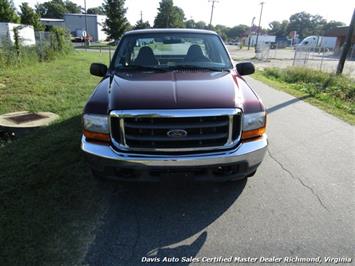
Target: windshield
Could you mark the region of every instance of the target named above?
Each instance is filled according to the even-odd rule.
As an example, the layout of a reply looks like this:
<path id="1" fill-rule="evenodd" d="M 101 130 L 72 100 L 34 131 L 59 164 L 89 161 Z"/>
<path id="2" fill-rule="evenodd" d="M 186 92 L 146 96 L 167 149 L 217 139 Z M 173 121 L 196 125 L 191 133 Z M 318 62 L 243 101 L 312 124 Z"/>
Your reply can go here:
<path id="1" fill-rule="evenodd" d="M 116 70 L 127 69 L 168 70 L 175 69 L 192 68 L 216 70 L 232 69 L 232 64 L 225 48 L 220 39 L 217 35 L 210 34 L 182 33 L 170 32 L 172 33 L 160 33 L 134 34 L 125 36 L 121 41 L 115 56 L 112 62 L 113 66 Z"/>

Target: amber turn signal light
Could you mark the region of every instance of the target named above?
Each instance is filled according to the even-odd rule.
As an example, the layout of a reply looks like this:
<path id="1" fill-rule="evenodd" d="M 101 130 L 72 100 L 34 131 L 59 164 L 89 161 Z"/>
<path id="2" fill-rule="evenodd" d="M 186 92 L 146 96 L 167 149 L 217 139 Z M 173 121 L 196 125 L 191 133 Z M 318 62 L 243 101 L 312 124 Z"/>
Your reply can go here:
<path id="1" fill-rule="evenodd" d="M 253 138 L 258 137 L 262 135 L 266 132 L 266 127 L 261 127 L 263 128 L 253 129 L 255 130 L 243 131 L 242 134 L 242 139 L 244 140 Z"/>
<path id="2" fill-rule="evenodd" d="M 110 142 L 110 135 L 108 134 L 93 132 L 86 130 L 84 130 L 83 133 L 85 137 L 89 140 L 91 140 L 103 142 Z"/>

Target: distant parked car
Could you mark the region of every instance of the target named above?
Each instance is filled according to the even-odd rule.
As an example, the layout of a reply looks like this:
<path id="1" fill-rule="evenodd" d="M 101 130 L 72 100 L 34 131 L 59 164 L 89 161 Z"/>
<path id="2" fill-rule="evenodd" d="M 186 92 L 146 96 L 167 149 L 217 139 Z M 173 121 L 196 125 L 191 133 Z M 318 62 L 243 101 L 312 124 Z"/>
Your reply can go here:
<path id="1" fill-rule="evenodd" d="M 229 40 L 228 45 L 238 45 L 239 47 L 240 43 L 239 41 L 230 41 Z"/>
<path id="2" fill-rule="evenodd" d="M 91 42 L 93 41 L 93 37 L 84 30 L 79 29 L 72 32 L 71 31 L 72 38 L 72 42 L 85 42 L 85 40 L 89 40 L 87 41 Z"/>

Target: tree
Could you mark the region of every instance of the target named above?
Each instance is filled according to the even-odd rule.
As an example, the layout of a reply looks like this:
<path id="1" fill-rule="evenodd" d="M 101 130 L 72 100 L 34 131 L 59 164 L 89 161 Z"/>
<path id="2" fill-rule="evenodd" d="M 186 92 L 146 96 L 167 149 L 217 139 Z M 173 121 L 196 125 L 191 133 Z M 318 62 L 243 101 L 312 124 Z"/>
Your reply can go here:
<path id="1" fill-rule="evenodd" d="M 288 35 L 288 26 L 289 22 L 287 20 L 283 20 L 282 22 L 277 21 L 273 21 L 269 23 L 270 30 L 269 28 L 268 33 L 268 34 L 277 36 L 278 37 L 284 37 Z"/>
<path id="2" fill-rule="evenodd" d="M 48 1 L 41 4 L 37 4 L 36 7 L 36 11 L 41 17 L 48 18 L 63 18 L 65 13 L 81 13 L 81 7 L 74 3 L 69 0 L 64 1 L 62 0 L 50 0 L 52 1 Z"/>
<path id="3" fill-rule="evenodd" d="M 116 40 L 120 38 L 124 32 L 128 29 L 129 25 L 129 24 L 125 16 L 127 10 L 124 6 L 125 2 L 125 0 L 105 0 L 103 4 L 103 6 L 105 13 L 107 17 L 104 27 L 104 31 L 108 34 L 109 38 L 114 39 Z"/>
<path id="4" fill-rule="evenodd" d="M 215 31 L 221 36 L 223 40 L 227 40 L 228 38 L 227 32 L 231 29 L 223 25 L 217 24 L 219 25 L 217 25 L 212 29 Z"/>
<path id="5" fill-rule="evenodd" d="M 208 28 L 207 24 L 203 21 L 198 21 L 197 23 L 196 21 L 195 28 L 200 29 L 207 29 Z"/>
<path id="6" fill-rule="evenodd" d="M 72 13 L 76 14 L 77 13 L 81 13 L 81 6 L 80 6 L 73 2 L 69 0 L 66 0 L 64 3 L 64 5 L 66 9 L 66 13 Z"/>
<path id="7" fill-rule="evenodd" d="M 103 7 L 101 6 L 97 7 L 87 9 L 87 13 L 90 14 L 106 15 L 105 14 L 105 12 Z"/>
<path id="8" fill-rule="evenodd" d="M 10 22 L 17 23 L 19 22 L 19 18 L 16 13 L 16 10 L 12 1 L 13 0 L 0 0 L 0 22 Z"/>
<path id="9" fill-rule="evenodd" d="M 185 21 L 185 27 L 188 28 L 196 28 L 196 22 L 192 19 Z"/>
<path id="10" fill-rule="evenodd" d="M 246 25 L 241 24 L 236 26 L 235 26 L 230 29 L 229 30 L 227 33 L 228 38 L 233 39 L 234 39 L 249 35 L 248 34 L 249 30 L 250 27 Z"/>
<path id="11" fill-rule="evenodd" d="M 325 24 L 327 23 L 325 19 L 318 15 L 312 15 L 308 13 L 304 12 L 299 12 L 301 13 L 297 13 L 290 16 L 288 27 L 288 32 L 292 31 L 296 31 L 299 35 L 301 39 L 310 35 L 320 35 L 324 34 L 324 30 L 323 29 Z"/>
<path id="12" fill-rule="evenodd" d="M 35 13 L 33 9 L 31 8 L 27 2 L 25 2 L 20 5 L 20 13 L 21 23 L 27 25 L 31 25 L 33 26 L 35 30 L 41 31 L 44 30 L 44 25 L 40 22 L 40 18 L 39 14 Z"/>
<path id="13" fill-rule="evenodd" d="M 173 4 L 173 0 L 162 0 L 158 9 L 158 13 L 155 19 L 154 23 L 154 27 L 157 28 L 180 28 L 184 27 L 184 25 L 185 15 L 183 10 Z"/>
<path id="14" fill-rule="evenodd" d="M 338 21 L 336 21 L 332 20 L 328 22 L 323 26 L 323 30 L 325 34 L 326 33 L 331 30 L 337 27 L 344 26 L 345 26 L 345 23 Z"/>
<path id="15" fill-rule="evenodd" d="M 146 29 L 151 28 L 149 21 L 138 20 L 136 24 L 133 27 L 134 30 L 142 29 Z"/>

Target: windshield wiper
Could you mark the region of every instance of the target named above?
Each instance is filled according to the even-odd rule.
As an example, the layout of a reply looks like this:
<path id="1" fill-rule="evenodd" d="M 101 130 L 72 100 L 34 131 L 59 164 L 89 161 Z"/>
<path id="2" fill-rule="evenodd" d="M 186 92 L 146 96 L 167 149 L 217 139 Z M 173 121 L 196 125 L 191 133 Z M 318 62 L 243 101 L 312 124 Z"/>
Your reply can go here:
<path id="1" fill-rule="evenodd" d="M 145 71 L 143 70 L 150 71 L 159 71 L 163 72 L 167 71 L 166 69 L 152 66 L 136 65 L 130 65 L 126 66 L 117 68 L 117 70 L 141 70 Z"/>
<path id="2" fill-rule="evenodd" d="M 189 64 L 185 65 L 181 65 L 171 66 L 168 68 L 171 70 L 182 70 L 186 69 L 191 70 L 206 70 L 220 72 L 227 71 L 227 69 L 215 67 L 209 67 L 193 65 L 188 65 Z"/>

